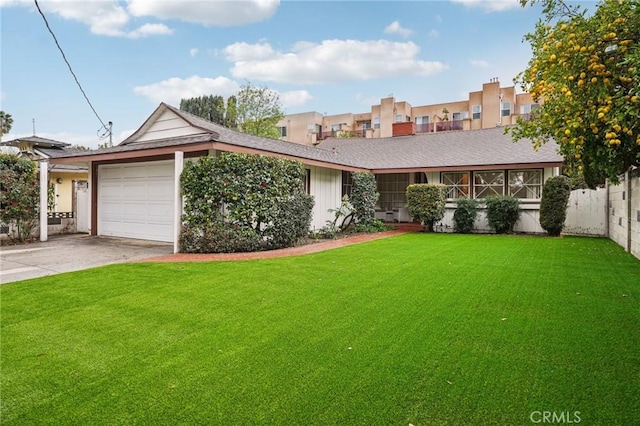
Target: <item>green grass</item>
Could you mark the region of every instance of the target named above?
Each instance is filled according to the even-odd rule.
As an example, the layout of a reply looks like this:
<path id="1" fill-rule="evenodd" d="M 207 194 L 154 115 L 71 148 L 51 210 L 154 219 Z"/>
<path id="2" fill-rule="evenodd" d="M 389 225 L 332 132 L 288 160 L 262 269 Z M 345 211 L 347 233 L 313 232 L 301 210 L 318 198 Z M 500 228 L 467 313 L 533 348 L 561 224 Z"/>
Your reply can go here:
<path id="1" fill-rule="evenodd" d="M 531 424 L 532 411 L 578 414 L 582 424 L 620 425 L 636 423 L 640 415 L 640 262 L 607 239 L 425 234 L 410 234 L 301 257 L 241 262 L 178 264 L 122 264 L 1 286 L 1 418 L 3 424 L 152 424 L 313 424 L 326 425 Z"/>

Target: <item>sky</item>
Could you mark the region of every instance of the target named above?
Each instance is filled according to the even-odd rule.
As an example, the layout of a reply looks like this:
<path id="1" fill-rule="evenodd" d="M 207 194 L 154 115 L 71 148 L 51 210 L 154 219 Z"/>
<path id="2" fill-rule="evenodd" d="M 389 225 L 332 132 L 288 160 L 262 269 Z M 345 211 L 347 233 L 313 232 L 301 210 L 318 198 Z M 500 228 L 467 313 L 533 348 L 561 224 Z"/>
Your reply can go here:
<path id="1" fill-rule="evenodd" d="M 214 94 L 227 98 L 248 82 L 277 91 L 286 114 L 313 111 L 329 114 L 370 112 L 370 107 L 389 95 L 415 106 L 468 99 L 468 94 L 497 76 L 503 87 L 514 86 L 513 78 L 527 66 L 532 51 L 523 37 L 542 15 L 539 6 L 522 8 L 517 0 L 357 1 L 248 0 L 244 1 L 196 0 L 41 0 L 37 1 L 96 114 L 85 99 L 32 0 L 0 0 L 1 50 L 0 109 L 13 116 L 13 128 L 2 140 L 35 135 L 94 148 L 105 141 L 103 123 L 113 122 L 113 144 L 117 144 L 140 127 L 161 101 L 179 108 L 180 98 Z"/>

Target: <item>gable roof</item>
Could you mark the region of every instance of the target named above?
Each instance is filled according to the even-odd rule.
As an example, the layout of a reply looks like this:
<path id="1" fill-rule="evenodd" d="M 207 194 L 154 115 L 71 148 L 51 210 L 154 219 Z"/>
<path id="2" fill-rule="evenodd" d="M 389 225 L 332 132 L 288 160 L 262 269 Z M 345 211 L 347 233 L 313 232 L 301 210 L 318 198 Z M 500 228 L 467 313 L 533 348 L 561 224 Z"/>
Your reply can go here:
<path id="1" fill-rule="evenodd" d="M 441 132 L 389 138 L 363 138 L 327 139 L 317 147 L 241 133 L 180 110 L 162 102 L 139 129 L 117 146 L 86 152 L 68 153 L 59 158 L 93 161 L 142 157 L 156 153 L 166 154 L 179 150 L 205 151 L 211 149 L 226 151 L 257 153 L 297 159 L 305 163 L 347 170 L 369 170 L 379 173 L 415 170 L 472 169 L 492 167 L 528 167 L 559 166 L 563 163 L 555 143 L 548 143 L 535 152 L 529 140 L 513 143 L 510 136 L 504 134 L 504 128 L 468 131 Z M 151 139 L 143 138 L 146 133 L 162 115 L 168 112 L 188 125 L 190 134 L 180 136 Z"/>

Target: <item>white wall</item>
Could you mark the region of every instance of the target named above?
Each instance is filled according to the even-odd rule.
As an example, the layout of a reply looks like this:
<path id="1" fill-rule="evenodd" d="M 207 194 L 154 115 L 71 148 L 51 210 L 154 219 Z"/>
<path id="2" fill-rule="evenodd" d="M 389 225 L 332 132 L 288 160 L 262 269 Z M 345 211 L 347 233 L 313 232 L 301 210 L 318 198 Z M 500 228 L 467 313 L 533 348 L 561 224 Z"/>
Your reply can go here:
<path id="1" fill-rule="evenodd" d="M 342 197 L 342 171 L 312 166 L 305 167 L 311 171 L 311 176 L 310 193 L 314 198 L 315 203 L 312 215 L 311 229 L 318 230 L 325 226 L 327 221 L 335 219 L 333 213 L 328 212 L 329 209 L 336 209 L 340 206 Z"/>
<path id="2" fill-rule="evenodd" d="M 563 234 L 576 235 L 601 236 L 607 236 L 607 193 L 605 188 L 595 189 L 579 189 L 571 191 L 567 207 L 567 215 L 563 230 Z"/>
<path id="3" fill-rule="evenodd" d="M 182 136 L 204 133 L 203 131 L 193 127 L 186 122 L 171 111 L 167 110 L 151 125 L 148 130 L 135 141 L 139 142 L 160 139 Z"/>
<path id="4" fill-rule="evenodd" d="M 521 204 L 519 208 L 520 210 L 520 217 L 514 228 L 514 232 L 529 233 L 542 233 L 546 232 L 541 227 L 539 223 L 539 204 Z M 480 207 L 477 209 L 478 214 L 474 223 L 474 228 L 473 232 L 480 233 L 490 233 L 495 231 L 489 226 L 486 214 L 487 212 L 486 208 Z M 446 208 L 445 215 L 438 228 L 437 231 L 453 232 L 454 222 L 453 217 L 456 207 L 456 203 L 447 203 Z"/>
<path id="5" fill-rule="evenodd" d="M 619 185 L 609 185 L 609 201 L 608 205 L 609 215 L 609 237 L 618 244 L 638 258 L 640 258 L 640 176 L 638 176 L 638 170 L 636 170 L 633 177 L 631 172 L 621 176 L 621 180 Z"/>

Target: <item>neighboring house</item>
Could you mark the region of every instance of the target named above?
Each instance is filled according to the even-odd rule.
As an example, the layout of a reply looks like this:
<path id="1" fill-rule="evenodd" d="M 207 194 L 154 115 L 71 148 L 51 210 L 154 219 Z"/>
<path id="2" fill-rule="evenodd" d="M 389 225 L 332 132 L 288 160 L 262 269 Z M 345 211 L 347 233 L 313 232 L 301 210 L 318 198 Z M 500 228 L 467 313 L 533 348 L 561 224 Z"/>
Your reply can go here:
<path id="1" fill-rule="evenodd" d="M 90 169 L 91 219 L 91 234 L 97 235 L 120 236 L 176 243 L 180 225 L 181 203 L 179 195 L 179 178 L 184 161 L 222 152 L 240 152 L 300 160 L 308 170 L 306 188 L 316 198 L 311 227 L 319 230 L 333 215 L 327 211 L 339 206 L 343 195 L 350 191 L 350 171 L 369 171 L 376 174 L 381 195 L 378 214 L 389 220 L 407 221 L 405 192 L 407 184 L 419 182 L 443 182 L 449 186 L 451 201 L 464 194 L 480 198 L 488 195 L 509 193 L 522 198 L 524 209 L 534 213 L 522 222 L 520 231 L 542 232 L 535 218 L 539 206 L 542 184 L 549 177 L 559 174 L 562 160 L 554 143 L 546 144 L 535 153 L 529 140 L 514 144 L 501 128 L 463 132 L 450 132 L 376 139 L 330 139 L 315 147 L 239 133 L 161 103 L 139 129 L 118 146 L 85 153 L 69 153 L 62 157 L 51 158 L 51 163 L 84 165 Z"/>
<path id="2" fill-rule="evenodd" d="M 26 157 L 38 162 L 39 166 L 47 163 L 49 187 L 49 197 L 48 209 L 50 225 L 61 225 L 59 231 L 62 232 L 64 227 L 72 222 L 76 213 L 77 191 L 87 187 L 88 171 L 87 166 L 63 164 L 53 164 L 50 160 L 54 158 L 80 152 L 89 152 L 70 148 L 70 144 L 33 135 L 29 137 L 19 138 L 8 141 L 1 142 L 0 146 L 4 146 L 17 148 L 19 156 Z M 89 229 L 79 229 L 79 231 L 85 232 Z M 53 234 L 57 230 L 52 230 Z"/>
<path id="3" fill-rule="evenodd" d="M 332 137 L 346 137 L 356 136 L 366 138 L 380 138 L 413 134 L 486 129 L 515 124 L 517 117 L 527 118 L 531 112 L 540 106 L 534 103 L 528 93 L 516 93 L 515 87 L 501 87 L 498 79 L 493 79 L 488 83 L 483 84 L 482 91 L 470 92 L 466 100 L 419 106 L 414 106 L 404 101 L 396 101 L 392 94 L 380 100 L 380 104 L 372 105 L 369 112 L 331 115 L 309 112 L 287 115 L 278 123 L 282 140 L 309 145 L 314 145 L 325 139 Z"/>

